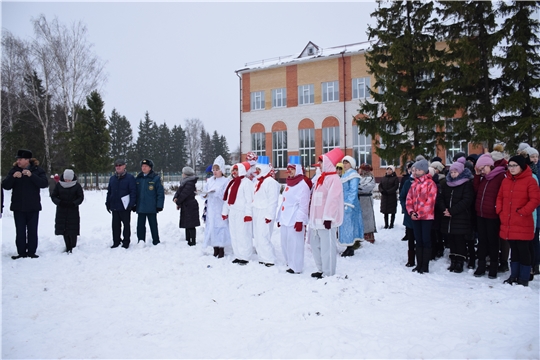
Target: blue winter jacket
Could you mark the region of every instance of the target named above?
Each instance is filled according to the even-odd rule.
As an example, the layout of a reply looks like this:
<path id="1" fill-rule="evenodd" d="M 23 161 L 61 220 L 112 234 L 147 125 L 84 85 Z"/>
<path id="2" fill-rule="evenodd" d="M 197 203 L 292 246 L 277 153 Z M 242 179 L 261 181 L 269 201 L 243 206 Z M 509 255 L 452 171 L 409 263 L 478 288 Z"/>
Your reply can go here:
<path id="1" fill-rule="evenodd" d="M 136 187 L 135 180 L 134 176 L 128 173 L 126 173 L 121 176 L 114 175 L 110 178 L 107 191 L 106 205 L 108 209 L 115 211 L 131 211 L 131 209 L 136 203 Z M 129 194 L 129 203 L 127 208 L 125 208 L 122 202 L 121 198 Z"/>
<path id="2" fill-rule="evenodd" d="M 157 213 L 157 209 L 163 209 L 164 205 L 164 189 L 159 175 L 152 171 L 151 171 L 145 176 L 143 172 L 139 173 L 136 178 L 137 196 L 137 205 L 136 209 L 137 213 Z"/>

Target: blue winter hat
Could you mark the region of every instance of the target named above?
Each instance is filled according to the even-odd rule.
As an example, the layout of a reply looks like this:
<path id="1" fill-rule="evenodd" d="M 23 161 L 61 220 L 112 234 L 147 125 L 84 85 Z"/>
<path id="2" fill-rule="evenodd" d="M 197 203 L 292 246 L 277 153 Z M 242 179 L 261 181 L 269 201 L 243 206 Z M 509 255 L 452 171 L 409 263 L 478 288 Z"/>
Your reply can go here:
<path id="1" fill-rule="evenodd" d="M 289 156 L 289 164 L 294 165 L 301 165 L 301 163 L 300 156 Z"/>
<path id="2" fill-rule="evenodd" d="M 210 173 L 212 172 L 213 165 L 209 165 L 206 169 L 205 172 Z"/>
<path id="3" fill-rule="evenodd" d="M 257 163 L 258 164 L 265 165 L 269 165 L 269 157 L 267 156 L 258 156 Z"/>

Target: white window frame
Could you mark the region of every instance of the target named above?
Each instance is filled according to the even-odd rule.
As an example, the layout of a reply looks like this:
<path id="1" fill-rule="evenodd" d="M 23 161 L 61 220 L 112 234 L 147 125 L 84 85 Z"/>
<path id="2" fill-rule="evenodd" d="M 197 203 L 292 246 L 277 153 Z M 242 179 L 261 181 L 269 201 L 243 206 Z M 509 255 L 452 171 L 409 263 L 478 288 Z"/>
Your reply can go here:
<path id="1" fill-rule="evenodd" d="M 251 134 L 252 146 L 252 151 L 258 156 L 265 156 L 266 154 L 266 135 L 263 131 L 258 133 L 253 133 Z"/>
<path id="2" fill-rule="evenodd" d="M 372 165 L 372 139 L 370 135 L 358 134 L 358 125 L 353 125 L 352 130 L 353 134 L 353 156 L 357 162 L 358 166 L 364 163 Z"/>
<path id="3" fill-rule="evenodd" d="M 334 127 L 322 127 L 322 152 L 327 153 L 335 148 L 340 146 L 340 129 L 339 125 Z"/>
<path id="4" fill-rule="evenodd" d="M 273 108 L 277 108 L 286 107 L 287 105 L 286 88 L 279 88 L 277 89 L 273 89 L 272 92 L 272 106 Z"/>
<path id="5" fill-rule="evenodd" d="M 316 155 L 315 150 L 315 128 L 308 128 L 304 129 L 298 129 L 299 135 L 299 152 L 301 160 L 302 165 L 306 168 L 310 167 L 311 165 L 316 163 L 315 158 Z"/>
<path id="6" fill-rule="evenodd" d="M 446 164 L 453 164 L 453 158 L 457 153 L 461 152 L 468 153 L 468 142 L 465 140 L 459 140 L 457 141 L 447 141 L 448 146 L 446 148 Z M 445 122 L 445 133 L 450 133 L 453 131 L 452 126 L 452 122 L 455 119 L 447 119 Z"/>
<path id="7" fill-rule="evenodd" d="M 265 108 L 265 92 L 263 91 L 254 91 L 256 92 L 251 92 L 251 110 L 264 110 Z"/>
<path id="8" fill-rule="evenodd" d="M 366 99 L 370 97 L 369 88 L 370 90 L 371 82 L 370 77 L 359 77 L 361 78 L 356 78 L 352 79 L 353 99 Z"/>
<path id="9" fill-rule="evenodd" d="M 272 161 L 274 169 L 285 169 L 287 165 L 288 158 L 287 153 L 287 130 L 278 131 L 272 132 Z"/>
<path id="10" fill-rule="evenodd" d="M 323 82 L 321 86 L 322 86 L 322 101 L 323 103 L 328 102 L 335 102 L 339 101 L 339 81 L 333 81 L 329 82 Z"/>
<path id="11" fill-rule="evenodd" d="M 299 105 L 303 105 L 314 104 L 314 85 L 312 84 L 308 84 L 306 85 L 299 85 L 298 88 L 298 103 Z"/>

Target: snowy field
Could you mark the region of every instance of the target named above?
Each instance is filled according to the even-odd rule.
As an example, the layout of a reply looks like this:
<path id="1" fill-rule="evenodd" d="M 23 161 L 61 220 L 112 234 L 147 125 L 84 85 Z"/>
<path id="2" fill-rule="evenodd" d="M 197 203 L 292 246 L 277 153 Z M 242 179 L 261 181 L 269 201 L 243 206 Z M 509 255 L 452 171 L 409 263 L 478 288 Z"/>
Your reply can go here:
<path id="1" fill-rule="evenodd" d="M 304 274 L 287 274 L 280 248 L 278 231 L 274 232 L 273 241 L 278 259 L 277 267 L 269 268 L 259 265 L 255 254 L 252 262 L 243 267 L 232 263 L 231 248 L 224 259 L 213 258 L 211 248 L 202 248 L 204 225 L 197 229 L 198 246 L 188 247 L 178 223 L 179 214 L 172 201 L 172 195 L 166 195 L 165 210 L 157 216 L 162 244 L 140 247 L 135 244 L 136 214 L 132 215 L 132 247 L 111 249 L 111 216 L 104 207 L 106 191 L 87 191 L 81 209 L 81 235 L 72 255 L 65 254 L 62 237 L 53 235 L 55 207 L 45 188 L 42 192 L 43 210 L 40 214 L 38 259 L 10 259 L 16 252 L 13 216 L 9 209 L 11 192 L 6 191 L 2 228 L 2 358 L 22 359 L 75 358 L 139 359 L 174 358 L 427 358 L 539 359 L 539 282 L 538 277 L 527 287 L 502 284 L 509 274 L 502 274 L 495 280 L 474 277 L 471 269 L 459 274 L 447 272 L 448 256 L 430 263 L 430 273 L 421 275 L 406 267 L 407 242 L 400 241 L 404 233 L 401 213 L 397 216 L 395 229 L 381 230 L 382 214 L 378 213 L 379 203 L 375 204 L 378 227 L 375 244 L 364 243 L 353 258 L 338 258 L 337 276 L 316 280 L 309 275 L 316 270 L 308 244 L 306 249 Z"/>

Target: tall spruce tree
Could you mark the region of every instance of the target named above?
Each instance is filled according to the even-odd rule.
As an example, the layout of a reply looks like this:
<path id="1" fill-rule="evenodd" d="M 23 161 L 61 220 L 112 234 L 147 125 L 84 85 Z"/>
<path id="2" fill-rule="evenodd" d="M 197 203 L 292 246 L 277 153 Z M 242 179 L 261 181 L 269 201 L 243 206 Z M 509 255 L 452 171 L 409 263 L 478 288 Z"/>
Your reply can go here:
<path id="1" fill-rule="evenodd" d="M 498 79 L 491 72 L 495 63 L 495 56 L 494 51 L 501 38 L 501 34 L 497 31 L 496 20 L 496 15 L 491 1 L 441 1 L 438 11 L 442 19 L 440 33 L 447 42 L 448 48 L 445 61 L 447 65 L 446 71 L 445 87 L 442 93 L 445 97 L 442 101 L 456 111 L 455 118 L 452 122 L 452 132 L 446 134 L 448 140 L 459 141 L 463 140 L 477 144 L 481 143 L 491 149 L 496 140 L 504 137 L 505 128 L 502 122 L 496 122 L 495 98 L 498 87 Z"/>
<path id="2" fill-rule="evenodd" d="M 158 129 L 157 125 L 150 117 L 148 111 L 145 114 L 144 122 L 143 120 L 140 121 L 139 126 L 138 136 L 134 146 L 136 158 L 132 159 L 135 170 L 140 171 L 140 162 L 144 159 L 149 159 L 153 161 L 156 153 L 155 146 L 157 141 L 157 137 Z"/>
<path id="3" fill-rule="evenodd" d="M 155 156 L 154 162 L 155 166 L 154 171 L 170 171 L 171 166 L 170 162 L 171 148 L 172 145 L 171 140 L 171 133 L 166 123 L 164 123 L 158 127 L 157 141 L 155 144 Z"/>
<path id="4" fill-rule="evenodd" d="M 204 127 L 203 127 L 200 134 L 201 140 L 201 147 L 199 157 L 198 170 L 204 172 L 208 165 L 211 165 L 215 159 L 213 145 L 209 133 L 205 131 Z"/>
<path id="5" fill-rule="evenodd" d="M 171 145 L 170 162 L 171 166 L 170 171 L 175 172 L 180 172 L 184 166 L 186 166 L 188 159 L 186 147 L 186 135 L 184 131 L 180 125 L 175 125 L 171 130 Z"/>
<path id="6" fill-rule="evenodd" d="M 500 86 L 501 90 L 496 109 L 500 115 L 500 122 L 507 131 L 503 139 L 508 150 L 516 150 L 519 142 L 523 141 L 538 149 L 540 145 L 540 99 L 538 95 L 540 87 L 540 56 L 538 52 L 540 47 L 539 37 L 540 25 L 537 14 L 540 10 L 540 1 L 513 1 L 511 2 L 502 2 L 499 9 L 505 20 L 502 27 L 502 32 L 504 36 L 504 43 L 502 47 L 502 55 L 496 59 L 502 70 Z"/>
<path id="7" fill-rule="evenodd" d="M 97 91 L 93 91 L 87 98 L 87 105 L 79 110 L 79 119 L 75 124 L 73 132 L 72 145 L 73 162 L 75 170 L 80 173 L 103 172 L 110 170 L 111 162 L 109 145 L 110 137 L 107 127 L 107 120 L 103 109 L 104 103 L 100 95 Z"/>
<path id="8" fill-rule="evenodd" d="M 406 160 L 420 154 L 429 155 L 434 153 L 437 145 L 445 145 L 441 130 L 444 123 L 441 119 L 448 114 L 448 109 L 443 106 L 437 106 L 443 79 L 441 58 L 444 50 L 438 50 L 435 30 L 439 22 L 433 15 L 434 6 L 433 2 L 394 1 L 389 4 L 379 1 L 379 6 L 371 15 L 376 21 L 376 25 L 367 27 L 369 38 L 372 42 L 372 47 L 366 54 L 366 61 L 369 71 L 375 78 L 375 89 L 369 89 L 373 100 L 362 102 L 356 120 L 360 133 L 371 135 L 377 147 L 376 153 L 387 162 L 400 157 L 403 164 Z"/>
<path id="9" fill-rule="evenodd" d="M 119 158 L 127 160 L 129 150 L 132 145 L 133 134 L 130 122 L 128 121 L 126 117 L 119 114 L 116 109 L 113 109 L 109 118 L 109 125 L 108 127 L 111 139 L 110 144 L 110 156 L 113 160 Z"/>
<path id="10" fill-rule="evenodd" d="M 224 159 L 226 164 L 229 164 L 230 162 L 231 157 L 230 152 L 227 141 L 224 135 L 222 135 L 220 136 L 220 140 L 221 152 L 217 155 L 222 155 L 222 156 Z"/>

